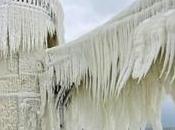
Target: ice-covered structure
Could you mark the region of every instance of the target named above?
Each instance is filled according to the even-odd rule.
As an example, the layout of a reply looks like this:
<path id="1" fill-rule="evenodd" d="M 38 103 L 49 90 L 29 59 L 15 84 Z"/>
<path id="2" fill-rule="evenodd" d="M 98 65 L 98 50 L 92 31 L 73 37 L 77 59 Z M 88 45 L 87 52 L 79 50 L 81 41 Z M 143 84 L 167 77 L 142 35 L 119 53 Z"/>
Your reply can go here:
<path id="1" fill-rule="evenodd" d="M 135 130 L 145 129 L 146 124 L 150 124 L 154 130 L 162 130 L 160 107 L 162 99 L 166 91 L 171 91 L 175 83 L 174 61 L 175 53 L 175 0 L 138 0 L 111 20 L 88 34 L 68 44 L 63 44 L 57 47 L 54 46 L 64 43 L 63 32 L 63 16 L 61 6 L 57 0 L 0 0 L 1 7 L 0 20 L 0 43 L 1 49 L 0 76 L 0 127 L 3 130 L 69 130 Z"/>
<path id="2" fill-rule="evenodd" d="M 63 35 L 63 14 L 61 6 L 58 0 L 0 0 L 0 130 L 41 130 L 42 125 L 42 121 L 40 110 L 41 98 L 41 94 L 40 90 L 41 84 L 40 77 L 46 69 L 45 60 L 45 49 L 56 45 L 64 42 Z"/>
<path id="3" fill-rule="evenodd" d="M 65 123 L 65 129 L 70 130 L 136 130 L 145 129 L 146 124 L 150 124 L 154 130 L 161 130 L 161 113 L 160 109 L 161 102 L 166 90 L 174 86 L 174 81 L 175 75 L 174 71 L 175 41 L 175 0 L 136 0 L 133 4 L 110 21 L 84 36 L 68 44 L 47 50 L 49 57 L 48 63 L 50 70 L 47 75 L 54 75 L 53 79 L 54 83 L 57 87 L 52 90 L 59 90 L 55 103 L 58 103 L 60 95 L 63 94 L 65 98 L 64 120 L 60 119 Z M 51 91 L 49 86 L 47 91 Z"/>

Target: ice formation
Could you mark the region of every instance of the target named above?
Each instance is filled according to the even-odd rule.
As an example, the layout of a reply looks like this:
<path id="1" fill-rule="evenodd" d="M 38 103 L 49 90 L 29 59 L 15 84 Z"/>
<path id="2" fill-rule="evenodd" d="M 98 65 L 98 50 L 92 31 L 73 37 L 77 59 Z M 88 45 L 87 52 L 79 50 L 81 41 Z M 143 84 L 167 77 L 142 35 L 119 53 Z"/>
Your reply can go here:
<path id="1" fill-rule="evenodd" d="M 63 21 L 62 23 L 63 18 L 63 14 L 62 9 L 60 3 L 56 0 L 0 0 L 0 52 L 1 58 L 3 57 L 7 57 L 9 54 L 12 55 L 17 52 L 22 51 L 26 52 L 30 52 L 33 50 L 37 50 L 46 49 L 47 47 L 47 40 L 48 32 L 51 36 L 56 32 L 57 32 L 57 36 L 59 40 L 58 43 L 63 43 Z"/>
<path id="2" fill-rule="evenodd" d="M 50 130 L 136 130 L 145 129 L 146 125 L 150 124 L 154 130 L 162 130 L 160 104 L 167 90 L 171 91 L 174 86 L 175 74 L 174 62 L 175 52 L 175 0 L 138 0 L 129 7 L 108 22 L 82 37 L 68 44 L 62 44 L 61 46 L 52 48 L 45 50 L 48 46 L 48 33 L 51 37 L 56 31 L 56 35 L 58 44 L 64 43 L 63 20 L 63 12 L 58 0 L 0 0 L 0 67 L 1 71 L 0 76 L 0 128 L 7 130 L 16 128 L 20 130 L 39 130 L 37 129 Z"/>
<path id="3" fill-rule="evenodd" d="M 160 109 L 161 100 L 165 93 L 164 89 L 169 86 L 173 86 L 175 77 L 174 69 L 175 43 L 175 25 L 174 21 L 175 17 L 175 0 L 138 0 L 124 11 L 110 21 L 84 36 L 68 44 L 47 50 L 48 56 L 48 65 L 50 70 L 46 73 L 49 75 L 53 75 L 52 81 L 54 88 L 46 87 L 48 92 L 59 90 L 54 101 L 56 110 L 60 107 L 56 105 L 63 101 L 64 101 L 63 107 L 65 107 L 64 112 L 64 118 L 61 116 L 60 122 L 64 123 L 65 129 L 70 130 L 137 130 L 144 129 L 147 124 L 151 124 L 154 130 L 162 130 L 161 122 Z M 69 98 L 68 100 L 64 100 L 64 97 Z"/>
<path id="4" fill-rule="evenodd" d="M 46 69 L 45 58 L 45 50 L 48 46 L 52 40 L 52 37 L 55 36 L 55 40 L 57 41 L 57 45 L 63 43 L 64 43 L 63 34 L 64 36 L 63 27 L 63 12 L 60 4 L 58 0 L 0 0 L 0 130 L 39 130 L 43 129 L 50 130 L 54 127 L 46 127 L 44 123 L 44 118 L 42 118 L 42 112 L 40 112 L 41 98 L 42 93 L 40 93 L 40 88 L 43 82 L 41 82 L 40 77 L 42 77 L 43 73 Z"/>

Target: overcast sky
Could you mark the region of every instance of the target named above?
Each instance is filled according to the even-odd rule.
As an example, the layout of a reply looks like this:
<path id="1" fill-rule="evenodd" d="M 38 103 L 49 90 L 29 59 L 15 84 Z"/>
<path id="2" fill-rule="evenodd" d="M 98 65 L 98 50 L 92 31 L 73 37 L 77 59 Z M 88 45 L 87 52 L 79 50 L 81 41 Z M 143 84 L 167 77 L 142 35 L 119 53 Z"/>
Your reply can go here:
<path id="1" fill-rule="evenodd" d="M 136 0 L 61 0 L 63 7 L 65 15 L 65 19 L 64 23 L 65 29 L 65 37 L 67 42 L 75 39 L 91 30 L 107 21 L 108 20 L 113 16 L 117 14 L 122 10 L 131 4 L 131 3 Z M 163 103 L 162 107 L 162 111 L 163 121 L 164 126 L 175 126 L 175 105 L 172 100 L 170 96 L 168 96 Z"/>
<path id="2" fill-rule="evenodd" d="M 99 25 L 110 19 L 111 17 L 115 15 L 120 11 L 125 8 L 133 2 L 135 0 L 61 0 L 65 14 L 65 35 L 66 41 L 70 41 L 84 34 L 93 29 Z"/>

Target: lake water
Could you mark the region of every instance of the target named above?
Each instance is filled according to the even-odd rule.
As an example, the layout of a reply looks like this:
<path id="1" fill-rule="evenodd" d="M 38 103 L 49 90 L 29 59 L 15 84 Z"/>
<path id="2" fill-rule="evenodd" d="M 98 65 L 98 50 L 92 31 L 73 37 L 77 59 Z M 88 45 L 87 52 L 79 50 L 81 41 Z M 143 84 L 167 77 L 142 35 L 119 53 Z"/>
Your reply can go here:
<path id="1" fill-rule="evenodd" d="M 173 100 L 170 95 L 167 95 L 167 96 L 164 101 L 162 105 L 162 123 L 165 128 L 169 127 L 171 128 L 173 127 L 174 129 L 172 130 L 175 130 L 175 104 Z M 170 129 L 165 129 L 168 130 Z"/>

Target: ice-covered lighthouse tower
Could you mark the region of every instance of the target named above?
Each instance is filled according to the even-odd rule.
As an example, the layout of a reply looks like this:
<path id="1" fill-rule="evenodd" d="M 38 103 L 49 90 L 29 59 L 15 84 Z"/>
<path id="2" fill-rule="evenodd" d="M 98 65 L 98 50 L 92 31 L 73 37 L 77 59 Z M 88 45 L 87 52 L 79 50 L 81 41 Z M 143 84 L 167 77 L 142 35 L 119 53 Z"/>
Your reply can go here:
<path id="1" fill-rule="evenodd" d="M 59 44 L 63 43 L 63 29 L 62 22 L 63 18 L 62 9 L 58 0 L 0 0 L 0 130 L 40 130 L 45 128 L 42 128 L 42 117 L 40 109 L 42 103 L 41 98 L 42 79 L 40 77 L 47 69 L 44 62 L 45 56 L 45 49 L 50 48 Z"/>

